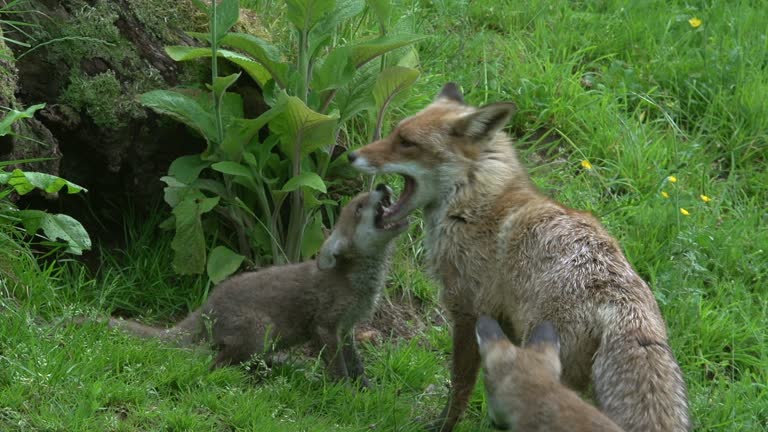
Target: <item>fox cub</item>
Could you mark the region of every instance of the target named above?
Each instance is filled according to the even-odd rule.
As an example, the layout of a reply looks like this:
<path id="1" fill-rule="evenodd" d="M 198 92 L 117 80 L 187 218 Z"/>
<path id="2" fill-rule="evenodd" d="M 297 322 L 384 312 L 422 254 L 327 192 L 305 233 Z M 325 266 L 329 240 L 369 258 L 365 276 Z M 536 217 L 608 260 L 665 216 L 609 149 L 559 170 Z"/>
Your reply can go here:
<path id="1" fill-rule="evenodd" d="M 476 323 L 476 334 L 483 370 L 490 419 L 497 429 L 525 432 L 621 432 L 622 429 L 591 405 L 580 399 L 577 394 L 560 383 L 561 365 L 559 358 L 559 338 L 552 322 L 544 321 L 533 329 L 525 347 L 516 347 L 506 336 L 497 322 L 487 316 L 481 316 Z"/>
<path id="2" fill-rule="evenodd" d="M 159 329 L 128 320 L 110 319 L 109 325 L 146 338 L 154 337 L 181 345 L 188 345 L 207 340 L 219 351 L 211 367 L 217 367 L 245 362 L 254 354 L 265 354 L 309 341 L 324 345 L 323 356 L 331 376 L 337 379 L 360 379 L 363 386 L 368 385 L 363 366 L 355 346 L 353 327 L 372 313 L 383 287 L 393 239 L 407 228 L 407 221 L 384 225 L 382 215 L 391 202 L 391 190 L 379 184 L 373 192 L 358 195 L 344 207 L 332 232 L 322 246 L 317 259 L 240 274 L 221 283 L 213 292 L 204 305 L 171 329 Z"/>

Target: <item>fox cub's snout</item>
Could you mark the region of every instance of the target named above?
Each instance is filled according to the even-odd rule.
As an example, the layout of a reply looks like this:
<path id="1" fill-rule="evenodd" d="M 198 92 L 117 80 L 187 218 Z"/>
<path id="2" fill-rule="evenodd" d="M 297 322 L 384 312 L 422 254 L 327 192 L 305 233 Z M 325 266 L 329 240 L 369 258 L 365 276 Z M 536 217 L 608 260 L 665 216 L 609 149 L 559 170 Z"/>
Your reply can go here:
<path id="1" fill-rule="evenodd" d="M 483 368 L 489 418 L 496 429 L 524 431 L 564 431 L 622 431 L 619 427 L 593 407 L 582 400 L 573 392 L 560 383 L 562 367 L 559 357 L 559 336 L 553 324 L 545 320 L 533 329 L 524 347 L 517 347 L 507 338 L 498 322 L 487 316 L 481 316 L 476 323 L 476 335 Z"/>

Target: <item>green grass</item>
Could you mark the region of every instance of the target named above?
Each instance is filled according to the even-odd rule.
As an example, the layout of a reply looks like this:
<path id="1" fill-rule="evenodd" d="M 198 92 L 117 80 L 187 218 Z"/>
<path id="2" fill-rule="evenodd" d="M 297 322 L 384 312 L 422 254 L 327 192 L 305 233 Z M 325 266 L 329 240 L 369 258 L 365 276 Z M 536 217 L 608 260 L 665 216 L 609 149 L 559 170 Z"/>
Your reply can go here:
<path id="1" fill-rule="evenodd" d="M 520 107 L 509 129 L 520 138 L 519 149 L 537 184 L 567 205 L 594 212 L 620 241 L 633 265 L 651 284 L 668 323 L 672 345 L 688 382 L 692 412 L 697 431 L 768 431 L 768 313 L 766 285 L 768 274 L 768 74 L 767 7 L 757 1 L 563 1 L 403 1 L 395 8 L 401 29 L 433 35 L 418 48 L 424 73 L 406 101 L 390 115 L 389 125 L 427 104 L 445 81 L 459 81 L 472 104 L 511 99 Z M 172 275 L 168 237 L 155 231 L 156 221 L 128 221 L 124 251 L 101 250 L 102 265 L 95 273 L 76 263 L 33 265 L 22 253 L 0 263 L 15 270 L 0 286 L 19 300 L 2 299 L 0 327 L 0 430 L 122 430 L 417 431 L 420 421 L 434 417 L 445 401 L 450 340 L 446 326 L 429 323 L 411 340 L 388 339 L 381 345 L 365 345 L 363 354 L 376 389 L 361 394 L 350 387 L 326 382 L 319 362 L 308 358 L 258 374 L 234 368 L 208 372 L 210 353 L 195 353 L 138 341 L 96 325 L 73 327 L 60 324 L 61 319 L 80 312 L 137 315 L 150 322 L 170 322 L 200 303 L 210 288 L 205 280 Z M 435 286 L 423 272 L 420 225 L 400 240 L 388 294 L 393 302 L 402 297 L 419 300 L 425 316 L 440 315 Z M 460 431 L 488 430 L 479 385 Z M 351 136 L 356 144 L 364 144 L 370 131 L 362 128 Z M 559 138 L 553 141 L 531 139 L 535 131 Z M 698 16 L 704 24 L 694 29 L 687 20 Z M 361 28 L 375 28 L 372 19 L 365 19 Z M 272 8 L 269 17 L 281 17 L 280 9 Z M 592 163 L 592 170 L 581 167 L 583 159 Z"/>

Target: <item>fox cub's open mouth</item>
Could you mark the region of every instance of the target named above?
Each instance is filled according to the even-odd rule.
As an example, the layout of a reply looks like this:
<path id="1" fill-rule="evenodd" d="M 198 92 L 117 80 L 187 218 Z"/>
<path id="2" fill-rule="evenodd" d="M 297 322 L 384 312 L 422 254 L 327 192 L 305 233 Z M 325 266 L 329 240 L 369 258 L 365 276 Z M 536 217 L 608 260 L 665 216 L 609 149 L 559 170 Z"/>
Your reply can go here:
<path id="1" fill-rule="evenodd" d="M 387 190 L 386 196 L 381 200 L 386 202 L 382 208 L 383 212 L 380 217 L 382 223 L 386 225 L 394 225 L 403 223 L 407 224 L 407 218 L 409 214 L 408 208 L 411 206 L 406 205 L 413 196 L 416 189 L 416 182 L 414 178 L 404 174 L 400 174 L 404 179 L 404 187 L 396 202 L 392 203 L 391 198 L 392 193 L 390 188 L 384 185 L 377 186 L 377 191 L 379 186 L 384 186 Z"/>
<path id="2" fill-rule="evenodd" d="M 387 185 L 379 184 L 376 187 L 376 191 L 380 193 L 380 198 L 375 208 L 375 212 L 374 224 L 377 229 L 388 230 L 398 230 L 407 227 L 408 223 L 407 215 L 404 217 L 393 218 L 392 215 L 395 215 L 404 201 L 404 196 L 407 200 L 406 194 L 408 186 L 406 181 L 406 187 L 401 194 L 400 199 L 393 204 L 392 201 L 392 190 Z"/>

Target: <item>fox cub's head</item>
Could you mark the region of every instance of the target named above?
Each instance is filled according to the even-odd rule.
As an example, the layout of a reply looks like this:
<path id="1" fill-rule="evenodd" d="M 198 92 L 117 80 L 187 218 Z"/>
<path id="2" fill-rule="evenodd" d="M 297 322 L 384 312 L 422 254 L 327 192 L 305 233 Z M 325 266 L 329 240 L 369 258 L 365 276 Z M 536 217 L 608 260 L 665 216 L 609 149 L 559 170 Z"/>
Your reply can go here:
<path id="1" fill-rule="evenodd" d="M 517 423 L 516 416 L 525 415 L 525 412 L 516 412 L 515 408 L 524 404 L 526 396 L 540 392 L 534 385 L 546 386 L 560 381 L 561 365 L 559 358 L 559 338 L 555 329 L 551 322 L 545 321 L 534 328 L 524 348 L 517 347 L 509 340 L 497 322 L 489 317 L 481 315 L 476 324 L 476 335 L 484 373 L 484 380 L 488 403 L 489 417 L 496 428 L 505 430 Z"/>
<path id="2" fill-rule="evenodd" d="M 391 203 L 391 189 L 386 185 L 378 184 L 373 192 L 359 194 L 354 198 L 342 209 L 332 233 L 326 240 L 320 250 L 317 262 L 320 269 L 329 269 L 334 267 L 345 257 L 379 256 L 392 239 L 407 229 L 408 225 L 407 219 L 389 223 L 384 220 L 384 215 Z"/>
<path id="3" fill-rule="evenodd" d="M 387 137 L 369 144 L 348 155 L 350 161 L 356 169 L 370 174 L 395 173 L 404 176 L 405 186 L 399 199 L 384 218 L 389 221 L 399 221 L 416 209 L 434 204 L 443 199 L 441 189 L 456 178 L 465 175 L 461 170 L 484 157 L 486 151 L 517 109 L 513 103 L 497 103 L 476 107 L 465 104 L 459 89 L 453 82 L 445 85 L 433 103 L 415 115 L 401 121 Z"/>

